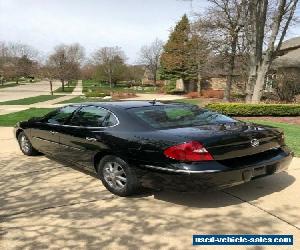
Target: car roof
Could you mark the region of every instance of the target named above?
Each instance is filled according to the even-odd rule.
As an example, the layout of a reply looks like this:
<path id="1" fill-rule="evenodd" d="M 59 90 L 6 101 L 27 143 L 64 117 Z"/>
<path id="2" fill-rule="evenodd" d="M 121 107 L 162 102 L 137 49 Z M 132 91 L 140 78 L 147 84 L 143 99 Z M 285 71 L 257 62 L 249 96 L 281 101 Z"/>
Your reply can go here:
<path id="1" fill-rule="evenodd" d="M 164 103 L 156 101 L 111 101 L 109 102 L 91 102 L 81 103 L 81 105 L 92 105 L 102 107 L 112 108 L 127 109 L 152 106 L 154 105 L 157 106 L 168 105 L 168 103 Z M 176 103 L 171 103 L 174 104 Z"/>

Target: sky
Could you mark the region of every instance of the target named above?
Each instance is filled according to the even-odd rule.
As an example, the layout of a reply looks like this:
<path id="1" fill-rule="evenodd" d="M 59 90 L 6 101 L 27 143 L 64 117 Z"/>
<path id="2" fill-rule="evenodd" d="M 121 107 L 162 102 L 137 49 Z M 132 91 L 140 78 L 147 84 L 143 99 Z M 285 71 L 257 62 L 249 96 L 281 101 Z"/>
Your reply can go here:
<path id="1" fill-rule="evenodd" d="M 46 55 L 50 53 L 55 45 L 62 43 L 68 44 L 77 42 L 84 46 L 88 55 L 98 48 L 106 46 L 121 46 L 127 56 L 129 63 L 135 63 L 138 59 L 138 53 L 142 45 L 150 44 L 156 37 L 166 41 L 171 29 L 184 13 L 191 15 L 193 11 L 203 11 L 208 4 L 206 0 L 194 0 L 192 4 L 190 0 L 73 0 L 0 0 L 0 41 L 10 41 L 24 43 L 32 46 L 41 51 L 42 55 Z M 292 29 L 287 36 L 293 36 L 300 35 L 300 26 Z"/>

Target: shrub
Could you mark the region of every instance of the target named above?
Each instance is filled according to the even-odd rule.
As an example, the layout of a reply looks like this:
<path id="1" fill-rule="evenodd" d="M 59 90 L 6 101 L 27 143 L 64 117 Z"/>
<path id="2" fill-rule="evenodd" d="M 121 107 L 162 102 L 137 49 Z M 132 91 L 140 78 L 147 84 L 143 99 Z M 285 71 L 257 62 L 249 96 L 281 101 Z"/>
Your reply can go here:
<path id="1" fill-rule="evenodd" d="M 212 103 L 205 106 L 208 108 L 226 115 L 235 116 L 300 116 L 300 104 L 254 104 L 232 103 Z"/>
<path id="2" fill-rule="evenodd" d="M 167 91 L 167 94 L 176 95 L 181 95 L 185 94 L 185 91 L 176 89 L 172 89 L 172 90 Z"/>
<path id="3" fill-rule="evenodd" d="M 136 94 L 132 92 L 113 92 L 112 94 L 112 98 L 115 99 L 124 99 L 129 98 L 136 97 Z"/>
<path id="4" fill-rule="evenodd" d="M 210 89 L 206 90 L 202 90 L 201 92 L 201 95 L 205 98 L 214 98 L 223 99 L 224 95 L 224 90 L 217 90 Z"/>
<path id="5" fill-rule="evenodd" d="M 295 100 L 295 96 L 300 93 L 300 80 L 299 75 L 293 72 L 289 72 L 279 71 L 277 76 L 275 80 L 275 84 L 274 88 L 276 93 L 278 97 L 281 101 L 290 102 Z"/>
<path id="6" fill-rule="evenodd" d="M 95 92 L 89 92 L 85 93 L 85 96 L 88 97 L 103 97 L 111 95 L 108 93 L 93 91 Z"/>
<path id="7" fill-rule="evenodd" d="M 200 97 L 199 96 L 199 92 L 191 92 L 185 95 L 187 96 L 187 97 L 192 99 Z"/>

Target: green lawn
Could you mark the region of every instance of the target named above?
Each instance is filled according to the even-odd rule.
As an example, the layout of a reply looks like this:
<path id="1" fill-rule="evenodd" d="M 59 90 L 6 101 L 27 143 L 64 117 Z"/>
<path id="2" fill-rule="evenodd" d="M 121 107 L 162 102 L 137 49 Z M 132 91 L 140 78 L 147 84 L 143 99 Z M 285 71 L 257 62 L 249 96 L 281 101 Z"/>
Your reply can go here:
<path id="1" fill-rule="evenodd" d="M 62 87 L 60 87 L 53 92 L 58 93 L 69 93 L 73 92 L 73 91 L 77 84 L 77 79 L 76 81 L 74 80 L 69 83 L 69 88 L 67 83 L 65 83 L 64 87 L 64 91 L 62 91 Z"/>
<path id="2" fill-rule="evenodd" d="M 59 97 L 62 97 L 62 95 L 41 95 L 39 96 L 38 96 L 26 98 L 14 100 L 2 102 L 0 102 L 0 105 L 27 105 L 36 103 L 41 102 L 42 102 L 55 99 Z"/>
<path id="3" fill-rule="evenodd" d="M 196 99 L 185 98 L 187 99 L 177 99 L 173 101 L 176 102 L 180 102 L 196 105 L 201 105 L 200 99 L 194 98 Z"/>
<path id="4" fill-rule="evenodd" d="M 287 145 L 294 151 L 296 156 L 300 157 L 300 127 L 299 125 L 287 124 L 288 123 L 275 122 L 260 120 L 248 120 L 249 122 L 256 123 L 264 125 L 268 125 L 281 128 L 284 130 L 286 141 Z"/>
<path id="5" fill-rule="evenodd" d="M 0 126 L 14 126 L 17 122 L 21 121 L 26 120 L 32 117 L 38 117 L 43 116 L 54 109 L 51 108 L 31 108 L 29 109 L 17 112 L 4 115 L 0 115 Z"/>
<path id="6" fill-rule="evenodd" d="M 131 87 L 131 88 L 125 83 L 119 83 L 114 87 L 110 88 L 110 84 L 103 82 L 98 82 L 94 80 L 83 80 L 83 93 L 96 92 L 101 93 L 105 93 L 108 95 L 112 92 L 118 92 L 123 93 L 121 92 L 129 93 L 127 92 L 140 93 L 157 93 L 159 89 L 159 87 L 148 86 L 144 87 L 140 86 Z"/>
<path id="7" fill-rule="evenodd" d="M 21 84 L 11 83 L 4 84 L 6 83 L 2 84 L 4 85 L 0 85 L 0 89 L 3 88 L 10 87 L 14 87 L 19 85 Z"/>
<path id="8" fill-rule="evenodd" d="M 110 101 L 110 99 L 94 98 L 87 98 L 79 96 L 72 98 L 68 100 L 63 101 L 56 104 L 61 104 L 74 103 L 91 102 L 99 102 Z"/>

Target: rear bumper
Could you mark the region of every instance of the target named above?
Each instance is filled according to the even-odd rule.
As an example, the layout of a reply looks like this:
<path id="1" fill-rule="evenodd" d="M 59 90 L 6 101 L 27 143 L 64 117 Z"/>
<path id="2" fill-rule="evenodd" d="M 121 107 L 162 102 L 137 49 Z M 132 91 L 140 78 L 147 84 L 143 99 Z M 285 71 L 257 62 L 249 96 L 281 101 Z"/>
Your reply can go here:
<path id="1" fill-rule="evenodd" d="M 262 160 L 254 164 L 233 168 L 223 165 L 217 161 L 212 161 L 204 163 L 192 164 L 185 164 L 181 163 L 180 167 L 177 165 L 172 168 L 167 168 L 162 166 L 152 165 L 141 165 L 137 172 L 142 185 L 145 186 L 155 188 L 162 188 L 183 191 L 200 191 L 204 189 L 219 189 L 229 187 L 247 182 L 253 179 L 270 175 L 287 170 L 293 156 L 292 152 L 285 150 L 276 156 L 266 160 Z"/>

